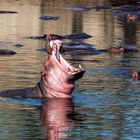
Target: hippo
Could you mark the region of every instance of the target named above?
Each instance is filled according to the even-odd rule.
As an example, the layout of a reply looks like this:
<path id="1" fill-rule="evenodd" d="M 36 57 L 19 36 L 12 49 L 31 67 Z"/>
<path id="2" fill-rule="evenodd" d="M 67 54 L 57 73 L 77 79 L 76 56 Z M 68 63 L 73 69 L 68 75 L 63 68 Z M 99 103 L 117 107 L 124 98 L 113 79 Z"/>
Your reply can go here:
<path id="1" fill-rule="evenodd" d="M 19 12 L 11 11 L 6 11 L 0 10 L 0 14 L 14 14 Z"/>
<path id="2" fill-rule="evenodd" d="M 138 69 L 133 69 L 132 74 L 133 81 L 135 81 L 140 80 L 140 71 L 136 70 Z"/>
<path id="3" fill-rule="evenodd" d="M 87 11 L 91 9 L 90 7 L 78 6 L 74 6 L 70 7 L 66 7 L 63 9 L 67 10 L 79 12 L 82 12 Z"/>
<path id="4" fill-rule="evenodd" d="M 63 9 L 77 12 L 84 12 L 92 9 L 96 9 L 97 11 L 111 9 L 111 7 L 109 6 L 103 6 L 91 5 L 88 5 L 84 6 L 78 6 L 66 7 Z"/>
<path id="5" fill-rule="evenodd" d="M 82 77 L 85 71 L 81 66 L 80 64 L 78 69 L 69 64 L 62 56 L 59 52 L 61 51 L 63 44 L 64 43 L 60 40 L 56 39 L 57 40 L 51 40 L 49 46 L 49 53 L 48 58 L 44 63 L 45 70 L 41 72 L 42 77 L 41 86 L 42 92 L 45 92 L 47 89 L 47 93 L 51 93 L 52 94 L 47 94 L 47 97 L 60 97 L 64 98 L 71 97 L 71 93 L 73 92 L 75 86 L 74 85 L 74 81 L 75 81 Z M 52 89 L 56 88 L 55 89 L 55 90 Z"/>
<path id="6" fill-rule="evenodd" d="M 41 77 L 40 82 L 37 83 L 35 87 L 31 87 L 24 89 L 19 89 L 4 91 L 0 93 L 0 96 L 3 97 L 15 97 L 32 98 L 43 98 L 47 97 L 48 98 L 70 98 L 72 97 L 72 93 L 75 87 L 75 81 L 81 78 L 83 75 L 85 71 L 81 66 L 80 64 L 78 68 L 73 67 L 70 63 L 68 63 L 63 57 L 60 53 L 63 43 L 61 40 L 55 39 L 57 40 L 51 40 L 49 44 L 50 50 L 50 54 L 49 52 L 48 57 L 45 61 L 43 65 L 44 65 L 44 69 L 45 70 L 41 71 Z"/>
<path id="7" fill-rule="evenodd" d="M 17 48 L 20 48 L 24 46 L 25 45 L 20 44 L 17 44 L 13 45 Z"/>
<path id="8" fill-rule="evenodd" d="M 125 46 L 121 46 L 111 47 L 107 49 L 102 49 L 97 51 L 104 52 L 110 52 L 112 54 L 122 54 L 132 52 L 138 52 L 138 50 L 136 46 L 130 45 L 123 45 Z"/>

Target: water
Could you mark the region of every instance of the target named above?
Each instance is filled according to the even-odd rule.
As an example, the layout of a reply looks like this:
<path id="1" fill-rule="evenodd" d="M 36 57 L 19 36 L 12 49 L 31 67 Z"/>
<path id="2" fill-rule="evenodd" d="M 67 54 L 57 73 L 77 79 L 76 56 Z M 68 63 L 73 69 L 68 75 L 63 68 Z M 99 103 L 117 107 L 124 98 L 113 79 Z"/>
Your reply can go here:
<path id="1" fill-rule="evenodd" d="M 75 140 L 140 140 L 140 104 L 140 81 L 133 82 L 131 76 L 131 72 L 134 67 L 140 69 L 140 52 L 124 54 L 112 55 L 108 53 L 104 53 L 97 55 L 76 55 L 66 54 L 64 58 L 71 59 L 71 63 L 81 63 L 86 70 L 84 77 L 77 82 L 75 91 L 74 91 L 72 100 L 49 100 L 45 101 L 34 99 L 8 99 L 0 98 L 0 140 L 25 140 L 29 139 L 40 140 L 56 140 L 60 139 Z M 61 0 L 57 1 L 33 0 L 22 0 L 18 1 L 8 0 L 2 0 L 0 6 L 0 10 L 19 12 L 16 14 L 0 14 L 0 48 L 12 49 L 18 53 L 13 56 L 0 56 L 0 91 L 11 89 L 29 87 L 33 87 L 40 78 L 39 72 L 43 69 L 42 64 L 46 57 L 46 53 L 36 50 L 44 47 L 45 42 L 42 40 L 35 40 L 29 39 L 26 37 L 37 36 L 52 33 L 63 35 L 80 32 L 84 32 L 93 36 L 92 38 L 84 40 L 87 43 L 93 44 L 95 49 L 103 49 L 119 45 L 135 45 L 139 51 L 140 40 L 139 38 L 140 26 L 139 21 L 131 22 L 114 17 L 113 14 L 117 8 L 115 2 L 98 0 L 79 0 L 67 1 Z M 111 9 L 101 10 L 92 9 L 84 12 L 68 11 L 64 10 L 64 7 L 80 5 L 106 5 L 111 6 Z M 57 20 L 45 21 L 40 20 L 39 17 L 45 15 L 61 17 Z M 15 47 L 14 44 L 20 44 L 24 47 Z M 73 61 L 76 59 L 85 60 L 83 61 Z"/>

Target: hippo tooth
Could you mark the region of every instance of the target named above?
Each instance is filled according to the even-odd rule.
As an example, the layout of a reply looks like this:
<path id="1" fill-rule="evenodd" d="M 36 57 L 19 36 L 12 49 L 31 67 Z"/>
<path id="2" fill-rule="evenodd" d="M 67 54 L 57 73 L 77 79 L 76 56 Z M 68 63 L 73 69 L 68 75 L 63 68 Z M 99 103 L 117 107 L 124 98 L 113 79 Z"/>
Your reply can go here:
<path id="1" fill-rule="evenodd" d="M 83 69 L 81 65 L 79 63 L 79 69 Z"/>

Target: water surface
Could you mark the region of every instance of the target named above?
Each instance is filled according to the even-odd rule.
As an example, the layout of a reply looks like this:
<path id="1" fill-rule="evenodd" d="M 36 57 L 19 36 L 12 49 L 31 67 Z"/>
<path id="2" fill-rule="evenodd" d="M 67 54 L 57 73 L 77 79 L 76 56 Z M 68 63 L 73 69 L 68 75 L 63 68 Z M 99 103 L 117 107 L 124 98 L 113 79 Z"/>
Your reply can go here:
<path id="1" fill-rule="evenodd" d="M 131 73 L 134 67 L 140 69 L 140 52 L 135 52 L 122 55 L 118 54 L 112 55 L 109 53 L 104 53 L 96 55 L 79 55 L 73 55 L 68 53 L 63 56 L 74 64 L 80 63 L 86 70 L 84 77 L 77 82 L 75 91 L 73 93 L 73 100 L 45 100 L 45 101 L 34 99 L 6 99 L 0 98 L 0 140 L 13 140 L 17 139 L 24 140 L 30 139 L 39 140 L 56 140 L 60 139 L 75 140 L 135 140 L 140 139 L 140 104 L 140 81 L 133 82 L 131 77 Z M 0 9 L 4 11 L 14 11 L 18 13 L 0 14 L 0 48 L 15 50 L 17 54 L 13 56 L 0 56 L 0 91 L 11 89 L 28 87 L 32 87 L 39 81 L 40 77 L 39 73 L 43 68 L 42 64 L 46 57 L 46 53 L 37 50 L 44 47 L 45 42 L 42 40 L 29 39 L 30 36 L 41 36 L 45 34 L 53 33 L 61 35 L 65 35 L 83 32 L 93 36 L 92 38 L 86 39 L 83 42 L 92 44 L 95 49 L 106 49 L 113 46 L 124 45 L 135 45 L 139 51 L 140 41 L 140 27 L 139 20 L 133 22 L 129 22 L 125 19 L 121 19 L 113 15 L 115 11 L 119 8 L 119 5 L 110 1 L 81 0 L 66 1 L 62 0 L 57 1 L 33 0 L 30 1 L 26 0 L 16 1 L 10 0 L 3 0 L 0 5 Z M 65 7 L 78 6 L 86 6 L 93 5 L 112 6 L 108 9 L 93 9 L 81 12 L 82 11 L 73 11 L 65 10 Z M 49 21 L 40 20 L 39 17 L 48 15 L 49 16 L 56 16 L 61 17 L 57 20 L 47 20 Z M 14 44 L 19 44 L 24 45 L 21 47 L 15 47 Z"/>

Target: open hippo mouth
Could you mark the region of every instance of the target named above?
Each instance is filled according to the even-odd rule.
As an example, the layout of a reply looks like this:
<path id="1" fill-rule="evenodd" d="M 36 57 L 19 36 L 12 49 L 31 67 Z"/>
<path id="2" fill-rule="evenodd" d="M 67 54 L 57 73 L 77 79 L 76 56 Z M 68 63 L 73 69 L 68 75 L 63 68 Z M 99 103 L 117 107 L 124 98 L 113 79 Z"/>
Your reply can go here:
<path id="1" fill-rule="evenodd" d="M 63 45 L 62 41 L 58 40 L 53 40 L 51 41 L 50 42 L 49 49 L 51 50 L 49 54 L 48 58 L 45 62 L 44 64 L 45 70 L 43 71 L 42 78 L 41 86 L 43 90 L 46 94 L 47 92 L 47 97 L 70 97 L 71 94 L 74 89 L 75 85 L 74 84 L 75 81 L 82 77 L 85 71 L 79 64 L 79 67 L 77 68 L 73 67 L 71 64 L 66 61 L 60 53 L 61 50 Z"/>
<path id="2" fill-rule="evenodd" d="M 51 54 L 53 58 L 54 56 L 54 59 L 62 71 L 66 72 L 69 76 L 69 80 L 75 81 L 76 80 L 80 79 L 83 75 L 85 71 L 80 64 L 78 68 L 74 67 L 64 59 L 62 55 L 60 54 L 62 50 L 63 42 L 59 40 L 54 40 L 56 41 L 50 42 L 50 46 L 52 51 Z"/>

